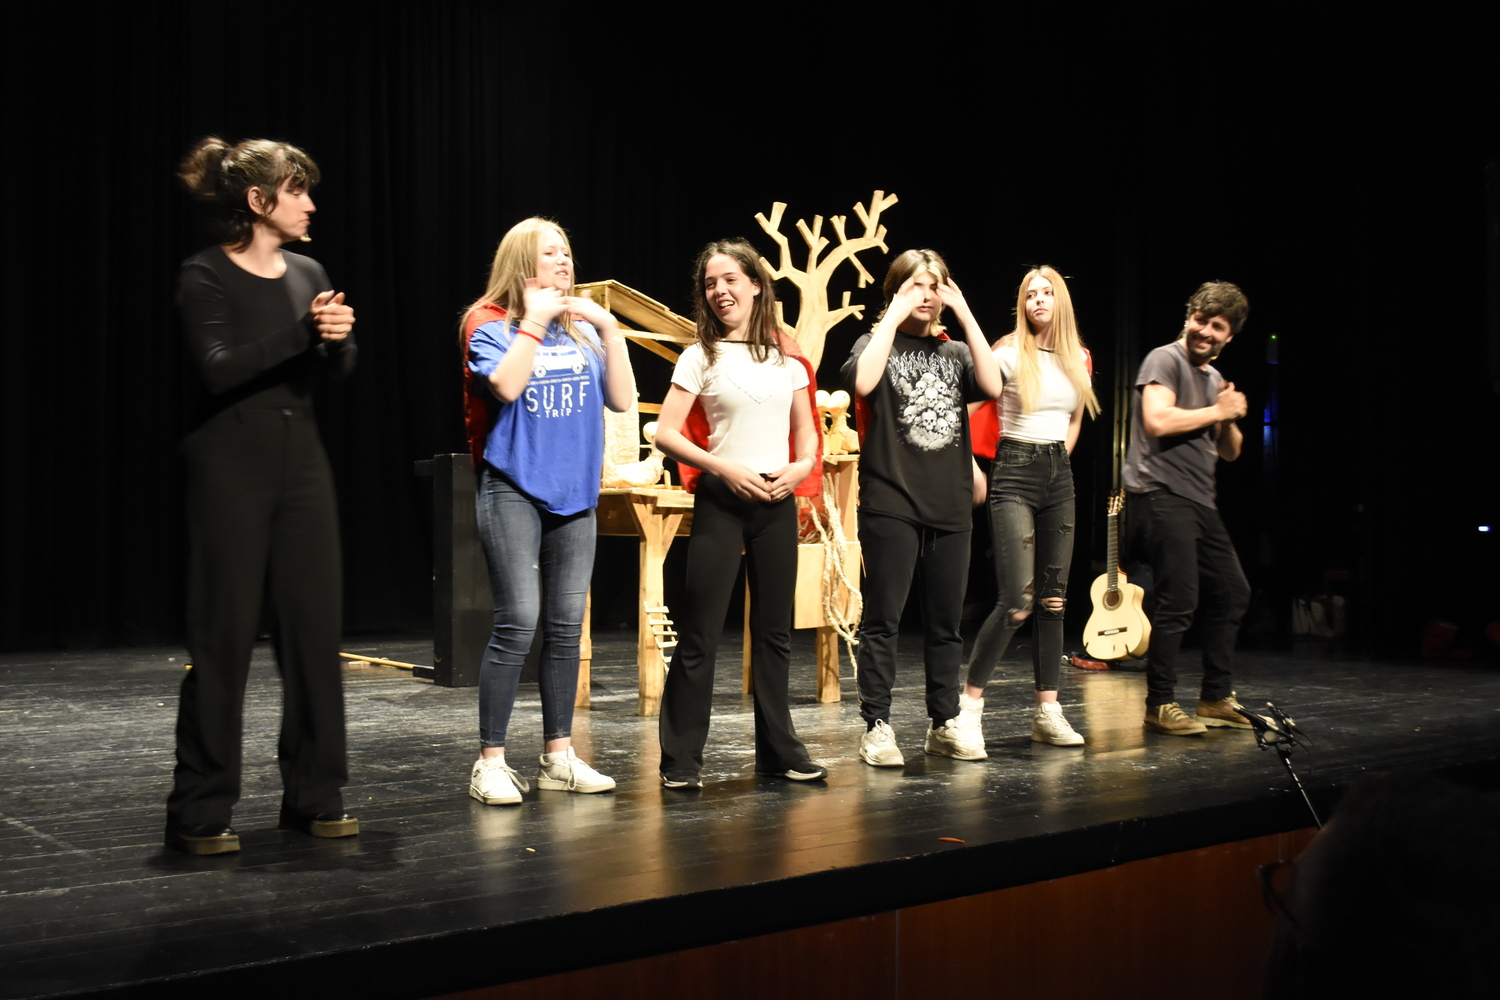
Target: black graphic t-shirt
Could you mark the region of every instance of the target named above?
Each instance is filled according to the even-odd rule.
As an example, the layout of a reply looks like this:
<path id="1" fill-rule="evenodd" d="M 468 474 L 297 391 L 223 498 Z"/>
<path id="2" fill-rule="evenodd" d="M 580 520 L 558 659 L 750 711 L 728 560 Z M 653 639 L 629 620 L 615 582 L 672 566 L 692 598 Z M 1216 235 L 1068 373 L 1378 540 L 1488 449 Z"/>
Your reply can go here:
<path id="1" fill-rule="evenodd" d="M 986 398 L 975 381 L 971 355 L 967 344 L 933 337 L 918 337 L 896 332 L 884 377 L 866 398 L 860 462 L 860 504 L 863 509 L 939 530 L 969 530 L 972 489 L 967 403 Z M 867 333 L 856 342 L 841 372 L 852 393 L 855 368 L 871 337 Z"/>

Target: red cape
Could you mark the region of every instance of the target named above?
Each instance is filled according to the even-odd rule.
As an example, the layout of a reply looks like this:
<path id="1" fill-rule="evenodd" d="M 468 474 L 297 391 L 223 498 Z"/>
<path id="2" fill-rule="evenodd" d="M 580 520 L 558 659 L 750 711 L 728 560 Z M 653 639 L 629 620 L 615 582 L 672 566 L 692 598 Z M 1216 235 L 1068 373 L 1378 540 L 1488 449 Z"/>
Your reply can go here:
<path id="1" fill-rule="evenodd" d="M 464 318 L 463 359 L 464 410 L 466 435 L 473 464 L 476 471 L 481 465 L 488 435 L 498 419 L 499 402 L 491 393 L 477 385 L 475 377 L 468 367 L 467 350 L 472 333 L 486 323 L 505 320 L 506 314 L 504 309 L 492 303 L 486 303 L 471 310 Z"/>

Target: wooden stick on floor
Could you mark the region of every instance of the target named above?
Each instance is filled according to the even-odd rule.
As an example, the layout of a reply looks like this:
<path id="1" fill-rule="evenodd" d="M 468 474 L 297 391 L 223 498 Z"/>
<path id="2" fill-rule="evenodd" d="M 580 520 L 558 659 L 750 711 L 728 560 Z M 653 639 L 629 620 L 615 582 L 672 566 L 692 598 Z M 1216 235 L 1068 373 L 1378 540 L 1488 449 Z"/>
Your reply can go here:
<path id="1" fill-rule="evenodd" d="M 431 666 L 415 664 L 387 659 L 343 652 L 339 652 L 339 656 L 347 660 L 395 667 L 408 670 L 420 668 L 425 669 L 432 669 Z"/>

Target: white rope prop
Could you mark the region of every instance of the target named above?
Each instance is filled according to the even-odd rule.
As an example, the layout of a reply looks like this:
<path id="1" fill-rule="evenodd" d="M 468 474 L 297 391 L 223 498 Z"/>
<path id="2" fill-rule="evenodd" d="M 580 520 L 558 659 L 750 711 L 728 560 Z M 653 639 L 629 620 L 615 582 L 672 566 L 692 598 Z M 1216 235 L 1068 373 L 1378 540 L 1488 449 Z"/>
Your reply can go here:
<path id="1" fill-rule="evenodd" d="M 829 527 L 825 529 L 822 517 L 814 509 L 813 516 L 824 551 L 822 594 L 824 614 L 828 623 L 845 642 L 852 668 L 857 669 L 854 648 L 858 642 L 856 631 L 862 615 L 862 594 L 848 576 L 846 562 L 846 539 L 842 529 L 842 520 L 832 486 L 833 477 L 824 475 L 823 480 L 823 498 Z M 836 599 L 836 583 L 844 585 L 849 595 L 846 612 Z"/>

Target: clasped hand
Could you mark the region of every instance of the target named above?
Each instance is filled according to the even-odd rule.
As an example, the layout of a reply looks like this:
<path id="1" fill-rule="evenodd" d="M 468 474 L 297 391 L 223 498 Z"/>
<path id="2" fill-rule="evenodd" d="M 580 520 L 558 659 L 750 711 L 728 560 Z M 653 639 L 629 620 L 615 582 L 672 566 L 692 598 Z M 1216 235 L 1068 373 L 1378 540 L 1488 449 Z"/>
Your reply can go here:
<path id="1" fill-rule="evenodd" d="M 811 463 L 805 460 L 789 463 L 774 473 L 762 475 L 742 465 L 735 464 L 719 470 L 718 476 L 736 495 L 746 500 L 768 503 L 780 501 L 790 495 L 811 471 Z"/>
<path id="2" fill-rule="evenodd" d="M 1216 403 L 1220 411 L 1222 420 L 1236 420 L 1245 416 L 1248 411 L 1248 402 L 1244 393 L 1236 390 L 1232 382 L 1224 382 L 1220 387 Z"/>
<path id="3" fill-rule="evenodd" d="M 324 342 L 343 342 L 350 334 L 355 321 L 354 312 L 344 301 L 344 293 L 320 292 L 313 300 L 308 313 Z"/>

